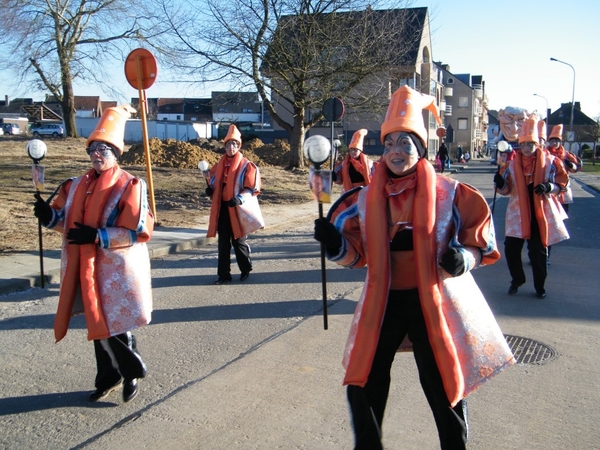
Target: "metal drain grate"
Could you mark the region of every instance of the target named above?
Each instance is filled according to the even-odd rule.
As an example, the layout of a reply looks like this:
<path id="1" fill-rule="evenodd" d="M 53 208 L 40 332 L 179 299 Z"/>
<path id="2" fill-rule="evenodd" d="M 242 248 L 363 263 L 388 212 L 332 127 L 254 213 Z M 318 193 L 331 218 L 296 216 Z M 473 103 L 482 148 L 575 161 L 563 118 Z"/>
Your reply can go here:
<path id="1" fill-rule="evenodd" d="M 555 350 L 545 344 L 523 337 L 508 335 L 504 335 L 507 342 L 518 364 L 544 364 L 556 358 L 557 354 Z"/>

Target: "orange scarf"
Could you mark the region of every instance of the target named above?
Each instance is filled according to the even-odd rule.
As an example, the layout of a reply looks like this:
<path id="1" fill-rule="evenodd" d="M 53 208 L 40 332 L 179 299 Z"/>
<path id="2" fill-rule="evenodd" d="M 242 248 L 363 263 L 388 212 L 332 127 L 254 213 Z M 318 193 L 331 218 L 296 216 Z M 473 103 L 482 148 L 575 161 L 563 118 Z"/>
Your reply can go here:
<path id="1" fill-rule="evenodd" d="M 550 146 L 546 148 L 549 152 L 551 154 L 556 157 L 562 161 L 566 158 L 566 152 L 563 146 L 561 145 L 557 148 L 555 148 Z"/>
<path id="2" fill-rule="evenodd" d="M 524 158 L 521 152 L 516 152 L 516 156 L 512 164 L 517 192 L 519 201 L 519 206 L 521 218 L 521 225 L 522 235 L 524 239 L 530 239 L 531 235 L 531 211 L 526 176 L 529 178 L 524 172 L 524 163 L 527 158 Z M 534 193 L 532 199 L 536 218 L 538 223 L 541 240 L 544 246 L 548 246 L 548 223 L 544 212 L 543 203 L 546 199 L 542 196 Z M 538 148 L 532 158 L 535 164 L 533 174 L 533 186 L 543 183 L 546 166 L 546 161 L 543 150 Z"/>
<path id="3" fill-rule="evenodd" d="M 344 191 L 348 191 L 354 187 L 349 174 L 350 165 L 351 163 L 355 170 L 363 176 L 364 180 L 364 186 L 370 185 L 371 180 L 370 171 L 367 158 L 362 151 L 357 159 L 351 158 L 349 154 L 346 157 L 344 163 L 342 167 L 342 173 L 343 185 Z"/>
<path id="4" fill-rule="evenodd" d="M 436 175 L 432 165 L 425 159 L 420 159 L 417 165 L 417 183 L 413 206 L 413 237 L 419 294 L 429 338 L 443 382 L 448 399 L 453 406 L 465 395 L 465 385 L 456 349 L 442 310 L 442 297 L 438 286 L 437 273 L 435 229 L 436 221 Z M 362 386 L 366 384 L 379 339 L 381 326 L 386 308 L 391 276 L 398 276 L 390 273 L 390 255 L 388 231 L 387 212 L 388 201 L 385 191 L 388 180 L 388 170 L 386 164 L 380 164 L 376 171 L 367 195 L 366 220 L 366 238 L 368 277 L 364 303 L 355 341 L 365 351 L 353 352 L 348 360 L 344 383 Z"/>
<path id="5" fill-rule="evenodd" d="M 235 185 L 238 174 L 238 170 L 244 159 L 243 155 L 238 151 L 232 158 L 228 158 L 226 154 L 222 156 L 217 165 L 215 176 L 214 189 L 212 200 L 209 225 L 207 233 L 207 237 L 216 237 L 218 221 L 222 201 L 227 201 L 235 197 Z M 230 220 L 234 237 L 237 239 L 243 236 L 239 222 L 237 212 L 237 208 L 229 208 Z M 225 190 L 223 193 L 223 184 L 225 180 L 226 163 L 230 163 L 227 175 L 227 182 L 225 186 Z"/>

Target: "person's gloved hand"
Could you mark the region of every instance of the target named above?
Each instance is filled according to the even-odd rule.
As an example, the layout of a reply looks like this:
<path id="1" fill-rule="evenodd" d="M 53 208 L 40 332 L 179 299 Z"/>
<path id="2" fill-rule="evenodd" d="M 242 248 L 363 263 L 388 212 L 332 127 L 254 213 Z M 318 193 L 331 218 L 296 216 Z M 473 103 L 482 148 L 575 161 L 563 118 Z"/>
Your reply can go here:
<path id="1" fill-rule="evenodd" d="M 538 195 L 543 195 L 551 192 L 553 188 L 552 183 L 546 182 L 545 183 L 541 183 L 534 187 L 534 193 Z"/>
<path id="2" fill-rule="evenodd" d="M 208 186 L 207 186 L 205 190 L 205 194 L 210 198 L 212 198 L 213 192 L 214 194 L 214 189 L 212 187 Z"/>
<path id="3" fill-rule="evenodd" d="M 342 245 L 342 239 L 341 235 L 334 225 L 324 217 L 315 220 L 314 237 L 317 241 L 322 242 L 327 248 L 328 253 L 332 255 L 337 255 Z"/>
<path id="4" fill-rule="evenodd" d="M 505 180 L 499 172 L 496 172 L 495 176 L 494 174 L 494 182 L 497 189 L 503 189 L 505 185 Z"/>
<path id="5" fill-rule="evenodd" d="M 53 215 L 52 213 L 52 209 L 48 203 L 42 199 L 39 193 L 35 193 L 34 196 L 36 200 L 34 204 L 34 215 L 40 220 L 43 225 L 47 225 L 51 220 Z"/>
<path id="6" fill-rule="evenodd" d="M 69 244 L 82 245 L 96 242 L 95 241 L 97 236 L 97 229 L 93 227 L 82 224 L 75 221 L 76 228 L 72 228 L 68 230 L 67 237 Z"/>
<path id="7" fill-rule="evenodd" d="M 570 169 L 572 170 L 576 167 L 575 166 L 571 161 L 567 159 L 568 160 L 564 160 L 565 165 Z"/>
<path id="8" fill-rule="evenodd" d="M 237 196 L 236 196 L 232 198 L 227 202 L 227 203 L 229 207 L 233 207 L 238 206 L 242 204 L 242 199 Z"/>
<path id="9" fill-rule="evenodd" d="M 465 272 L 465 266 L 464 257 L 460 251 L 461 250 L 451 247 L 449 247 L 447 251 L 443 254 L 441 259 L 440 266 L 449 274 L 453 277 L 461 275 Z"/>

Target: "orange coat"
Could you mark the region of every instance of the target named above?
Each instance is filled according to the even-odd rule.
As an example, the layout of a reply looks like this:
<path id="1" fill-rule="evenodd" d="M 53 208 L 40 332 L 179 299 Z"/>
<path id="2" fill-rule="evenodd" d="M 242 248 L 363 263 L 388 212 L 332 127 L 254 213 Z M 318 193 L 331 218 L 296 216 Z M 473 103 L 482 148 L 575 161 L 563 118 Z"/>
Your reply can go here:
<path id="1" fill-rule="evenodd" d="M 230 200 L 235 197 L 239 197 L 243 201 L 247 200 L 244 197 L 248 195 L 255 196 L 259 195 L 261 187 L 261 182 L 260 173 L 258 167 L 247 159 L 238 151 L 231 159 L 224 154 L 217 164 L 211 168 L 209 178 L 209 184 L 213 189 L 212 202 L 207 237 L 215 237 L 217 232 L 217 228 L 220 211 L 221 202 Z M 238 207 L 228 209 L 234 238 L 238 239 L 246 235 L 243 231 L 244 227 L 242 221 L 243 219 Z M 260 215 L 260 210 L 256 212 Z"/>
<path id="2" fill-rule="evenodd" d="M 493 263 L 501 257 L 496 247 L 493 223 L 486 201 L 475 189 L 435 173 L 430 163 L 423 158 L 417 165 L 416 184 L 396 193 L 388 182 L 387 169 L 382 163 L 377 169 L 371 184 L 356 194 L 332 214 L 333 222 L 344 237 L 339 255 L 328 255 L 331 260 L 348 267 L 368 267 L 367 278 L 353 318 L 343 363 L 346 370 L 344 384 L 364 386 L 370 372 L 390 289 L 396 278 L 412 278 L 418 289 L 430 341 L 449 402 L 452 406 L 515 360 L 483 296 L 469 272 L 476 266 Z M 389 250 L 390 232 L 390 214 L 394 214 L 395 206 L 411 205 L 404 213 L 413 227 L 414 267 L 405 267 L 398 273 L 394 272 Z M 459 248 L 464 257 L 467 273 L 453 279 L 439 267 L 440 258 L 450 245 Z M 395 202 L 393 197 L 404 195 L 401 203 Z M 409 271 L 415 276 L 406 276 Z"/>
<path id="3" fill-rule="evenodd" d="M 151 238 L 154 220 L 148 205 L 146 186 L 143 180 L 136 178 L 116 166 L 98 175 L 93 168 L 83 176 L 64 183 L 52 205 L 54 212 L 48 228 L 63 232 L 61 263 L 61 284 L 58 307 L 54 327 L 56 342 L 66 335 L 71 316 L 81 312 L 85 314 L 89 340 L 103 339 L 132 330 L 150 322 L 152 306 L 150 271 L 150 260 L 145 242 Z M 75 227 L 75 221 L 99 229 L 99 244 L 69 245 L 66 236 L 69 229 Z"/>

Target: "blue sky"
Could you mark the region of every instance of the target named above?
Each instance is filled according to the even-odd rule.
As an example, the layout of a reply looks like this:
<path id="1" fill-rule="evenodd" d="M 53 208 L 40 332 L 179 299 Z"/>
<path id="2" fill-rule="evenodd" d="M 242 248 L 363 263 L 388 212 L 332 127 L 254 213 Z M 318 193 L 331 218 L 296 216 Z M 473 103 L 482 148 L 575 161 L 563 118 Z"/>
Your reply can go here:
<path id="1" fill-rule="evenodd" d="M 423 1 L 414 0 L 409 5 L 413 7 L 429 7 L 432 35 L 432 55 L 434 61 L 448 64 L 454 74 L 467 73 L 484 77 L 490 109 L 499 109 L 508 106 L 524 107 L 529 111 L 537 110 L 545 118 L 546 102 L 554 112 L 562 103 L 571 102 L 573 88 L 573 70 L 567 65 L 550 61 L 550 56 L 568 63 L 575 68 L 575 102 L 580 101 L 583 112 L 593 119 L 600 116 L 600 26 L 600 0 L 573 0 L 569 1 L 547 0 L 494 1 L 456 0 Z M 157 82 L 146 91 L 147 97 L 206 97 L 210 95 L 210 87 L 167 84 L 159 66 Z M 123 102 L 138 95 L 137 91 L 129 86 L 122 71 L 115 72 L 114 85 L 124 93 L 121 99 L 109 98 L 96 87 L 75 85 L 76 95 L 101 95 L 102 99 Z M 28 96 L 40 101 L 44 96 L 40 93 L 0 92 L 13 98 Z"/>
<path id="2" fill-rule="evenodd" d="M 437 1 L 415 1 L 412 6 L 429 8 L 432 37 L 432 53 L 434 62 L 440 61 L 450 66 L 450 71 L 456 74 L 465 73 L 483 76 L 490 109 L 498 109 L 511 105 L 525 108 L 530 112 L 537 109 L 545 118 L 546 100 L 533 94 L 545 97 L 552 111 L 571 101 L 573 94 L 573 70 L 568 65 L 549 61 L 552 57 L 570 64 L 575 70 L 575 102 L 579 101 L 583 112 L 593 119 L 600 115 L 600 2 L 596 0 L 572 0 L 568 1 L 548 0 L 495 1 L 479 0 L 441 0 Z"/>

